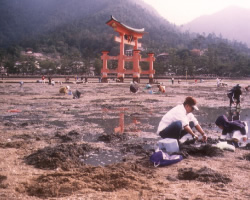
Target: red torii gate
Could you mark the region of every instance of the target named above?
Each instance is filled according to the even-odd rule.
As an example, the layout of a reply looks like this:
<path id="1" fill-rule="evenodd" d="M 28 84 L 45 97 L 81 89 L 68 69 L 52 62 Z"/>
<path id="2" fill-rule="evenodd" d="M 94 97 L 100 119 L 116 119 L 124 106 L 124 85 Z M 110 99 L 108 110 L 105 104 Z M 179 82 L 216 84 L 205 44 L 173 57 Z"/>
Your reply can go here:
<path id="1" fill-rule="evenodd" d="M 120 82 L 124 82 L 125 74 L 133 74 L 133 81 L 140 82 L 140 74 L 149 74 L 149 82 L 153 84 L 153 80 L 155 72 L 153 68 L 153 63 L 155 60 L 154 53 L 148 53 L 148 58 L 141 58 L 140 51 L 137 47 L 141 47 L 141 43 L 138 43 L 138 39 L 141 39 L 144 34 L 145 34 L 144 29 L 138 29 L 132 28 L 118 21 L 111 15 L 111 18 L 106 24 L 112 27 L 114 31 L 118 32 L 120 37 L 115 36 L 115 41 L 120 43 L 120 55 L 116 56 L 109 56 L 107 51 L 102 51 L 101 59 L 103 60 L 103 67 L 101 71 L 102 73 L 102 82 L 108 82 L 108 73 L 116 73 L 118 78 Z M 107 64 L 107 60 L 118 60 L 118 67 L 114 70 L 108 69 Z M 133 56 L 126 56 L 124 53 L 124 44 L 133 46 Z M 149 70 L 143 72 L 140 68 L 139 61 L 149 62 Z M 124 67 L 126 61 L 133 62 L 133 70 L 126 70 Z"/>

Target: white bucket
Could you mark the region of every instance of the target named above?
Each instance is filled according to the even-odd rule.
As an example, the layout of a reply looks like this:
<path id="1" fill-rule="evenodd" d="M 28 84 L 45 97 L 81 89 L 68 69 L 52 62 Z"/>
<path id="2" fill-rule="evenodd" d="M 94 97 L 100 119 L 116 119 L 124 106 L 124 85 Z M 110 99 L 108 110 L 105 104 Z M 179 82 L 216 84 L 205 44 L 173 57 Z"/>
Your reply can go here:
<path id="1" fill-rule="evenodd" d="M 164 138 L 166 139 L 159 140 L 158 143 L 159 149 L 164 149 L 165 147 L 167 153 L 168 151 L 169 153 L 174 152 L 179 152 L 179 147 L 178 143 L 176 139 L 168 138 Z"/>

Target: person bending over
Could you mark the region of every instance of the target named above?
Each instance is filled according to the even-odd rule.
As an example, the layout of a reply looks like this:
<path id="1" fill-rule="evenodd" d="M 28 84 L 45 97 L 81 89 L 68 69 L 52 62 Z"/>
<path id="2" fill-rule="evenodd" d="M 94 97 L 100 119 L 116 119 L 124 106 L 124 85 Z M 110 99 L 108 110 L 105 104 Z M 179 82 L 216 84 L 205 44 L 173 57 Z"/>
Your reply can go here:
<path id="1" fill-rule="evenodd" d="M 240 146 L 237 144 L 240 142 L 246 142 L 247 140 L 247 136 L 248 128 L 247 123 L 239 120 L 231 121 L 229 121 L 227 117 L 225 115 L 221 115 L 223 116 L 219 116 L 216 120 L 215 123 L 221 130 L 222 128 L 222 134 L 220 138 L 224 140 L 231 140 L 236 147 Z"/>
<path id="2" fill-rule="evenodd" d="M 166 113 L 162 118 L 160 122 L 158 127 L 157 132 L 162 138 L 173 138 L 178 140 L 179 143 L 179 141 L 184 135 L 188 134 L 188 133 L 192 135 L 195 140 L 197 140 L 198 136 L 193 132 L 192 128 L 195 127 L 198 132 L 202 135 L 202 140 L 205 141 L 207 140 L 207 137 L 205 133 L 199 124 L 198 121 L 192 113 L 195 110 L 199 110 L 197 106 L 196 105 L 196 100 L 192 97 L 186 97 L 186 98 L 183 104 L 179 105 L 176 106 Z"/>
<path id="3" fill-rule="evenodd" d="M 241 87 L 238 83 L 237 85 L 232 88 L 227 95 L 230 101 L 230 106 L 231 108 L 232 104 L 235 104 L 237 108 L 238 104 L 240 107 L 240 98 L 242 94 Z"/>

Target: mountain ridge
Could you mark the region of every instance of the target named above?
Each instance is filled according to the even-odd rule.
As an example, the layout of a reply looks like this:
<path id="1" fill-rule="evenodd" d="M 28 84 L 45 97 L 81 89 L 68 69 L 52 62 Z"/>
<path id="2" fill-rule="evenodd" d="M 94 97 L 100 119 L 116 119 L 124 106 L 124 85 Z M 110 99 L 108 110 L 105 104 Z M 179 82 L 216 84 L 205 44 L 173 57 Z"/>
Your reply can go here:
<path id="1" fill-rule="evenodd" d="M 247 25 L 250 20 L 250 9 L 248 9 L 236 6 L 230 6 L 220 11 L 210 15 L 204 15 L 199 17 L 184 25 L 183 25 L 182 29 L 203 34 L 203 33 L 207 34 L 212 33 L 219 35 L 221 34 L 222 36 L 231 40 L 236 40 L 240 42 L 245 43 L 250 47 L 250 39 L 249 37 L 250 33 L 250 29 L 246 27 L 248 26 Z"/>
<path id="2" fill-rule="evenodd" d="M 100 74 L 101 62 L 101 54 L 102 50 L 109 51 L 109 55 L 114 56 L 119 55 L 120 49 L 119 44 L 114 41 L 114 36 L 119 34 L 106 24 L 112 14 L 119 22 L 138 29 L 144 28 L 147 33 L 139 42 L 142 43 L 143 48 L 141 52 L 142 57 L 147 57 L 147 52 L 153 52 L 156 56 L 162 53 L 166 53 L 170 56 L 164 60 L 156 59 L 154 65 L 157 74 L 162 74 L 173 72 L 184 75 L 187 69 L 189 74 L 202 73 L 232 74 L 232 73 L 240 75 L 249 73 L 250 59 L 250 49 L 243 44 L 210 34 L 206 36 L 200 34 L 185 32 L 181 32 L 179 28 L 162 17 L 152 8 L 140 0 L 136 1 L 130 0 L 93 0 L 90 2 L 86 0 L 45 0 L 41 1 L 27 0 L 2 0 L 0 11 L 0 66 L 6 67 L 10 73 L 31 73 L 35 71 L 35 60 L 20 53 L 28 49 L 32 49 L 36 53 L 41 53 L 55 59 L 53 61 L 47 60 L 39 60 L 42 69 L 53 69 L 55 73 L 59 67 L 61 74 L 70 71 L 73 73 L 79 72 L 78 68 L 75 64 L 81 62 L 85 64 L 80 69 L 81 74 L 87 72 L 91 62 L 95 61 L 96 65 L 96 72 Z M 192 48 L 204 52 L 204 54 L 197 57 L 191 53 Z M 22 63 L 23 69 L 15 67 L 15 62 Z M 110 62 L 109 65 L 114 68 L 117 64 Z M 133 48 L 125 44 L 125 50 Z M 147 67 L 145 63 L 141 62 L 141 67 Z"/>

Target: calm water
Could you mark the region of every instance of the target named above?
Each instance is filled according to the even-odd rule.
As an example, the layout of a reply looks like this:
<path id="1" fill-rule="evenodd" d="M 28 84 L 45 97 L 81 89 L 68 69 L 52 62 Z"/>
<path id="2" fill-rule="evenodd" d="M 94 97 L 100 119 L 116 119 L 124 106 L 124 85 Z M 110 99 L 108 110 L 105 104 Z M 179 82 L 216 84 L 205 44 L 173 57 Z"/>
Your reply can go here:
<path id="1" fill-rule="evenodd" d="M 235 110 L 235 109 L 229 110 L 231 109 L 223 107 L 219 108 L 214 108 L 200 107 L 199 110 L 194 113 L 197 118 L 202 125 L 202 123 L 211 124 L 211 129 L 218 129 L 214 123 L 217 117 L 221 115 L 225 115 L 229 118 L 236 118 L 247 122 L 250 128 L 250 109 Z M 97 154 L 90 154 L 89 157 L 83 160 L 84 163 L 94 165 L 104 165 L 119 162 L 121 162 L 123 155 L 117 152 L 105 151 Z M 132 123 L 135 119 L 142 124 L 150 124 L 152 128 L 147 129 L 142 131 L 147 132 L 151 132 L 156 133 L 157 128 L 160 121 L 162 117 L 152 117 L 152 114 L 149 118 L 146 114 L 144 115 L 137 115 L 137 118 L 135 115 L 131 116 L 126 115 L 126 111 L 124 117 L 125 128 L 127 123 L 128 124 Z M 103 120 L 99 119 L 95 119 L 86 119 L 85 121 L 96 123 L 100 125 L 104 129 L 106 133 L 113 133 L 114 127 L 118 126 L 119 122 L 119 119 L 107 119 Z M 143 146 L 144 149 L 148 149 L 153 148 L 150 143 L 147 147 L 147 145 Z M 157 139 L 148 137 L 144 140 L 155 140 Z M 120 115 L 116 113 L 118 117 Z M 138 142 L 141 138 L 138 138 Z"/>

